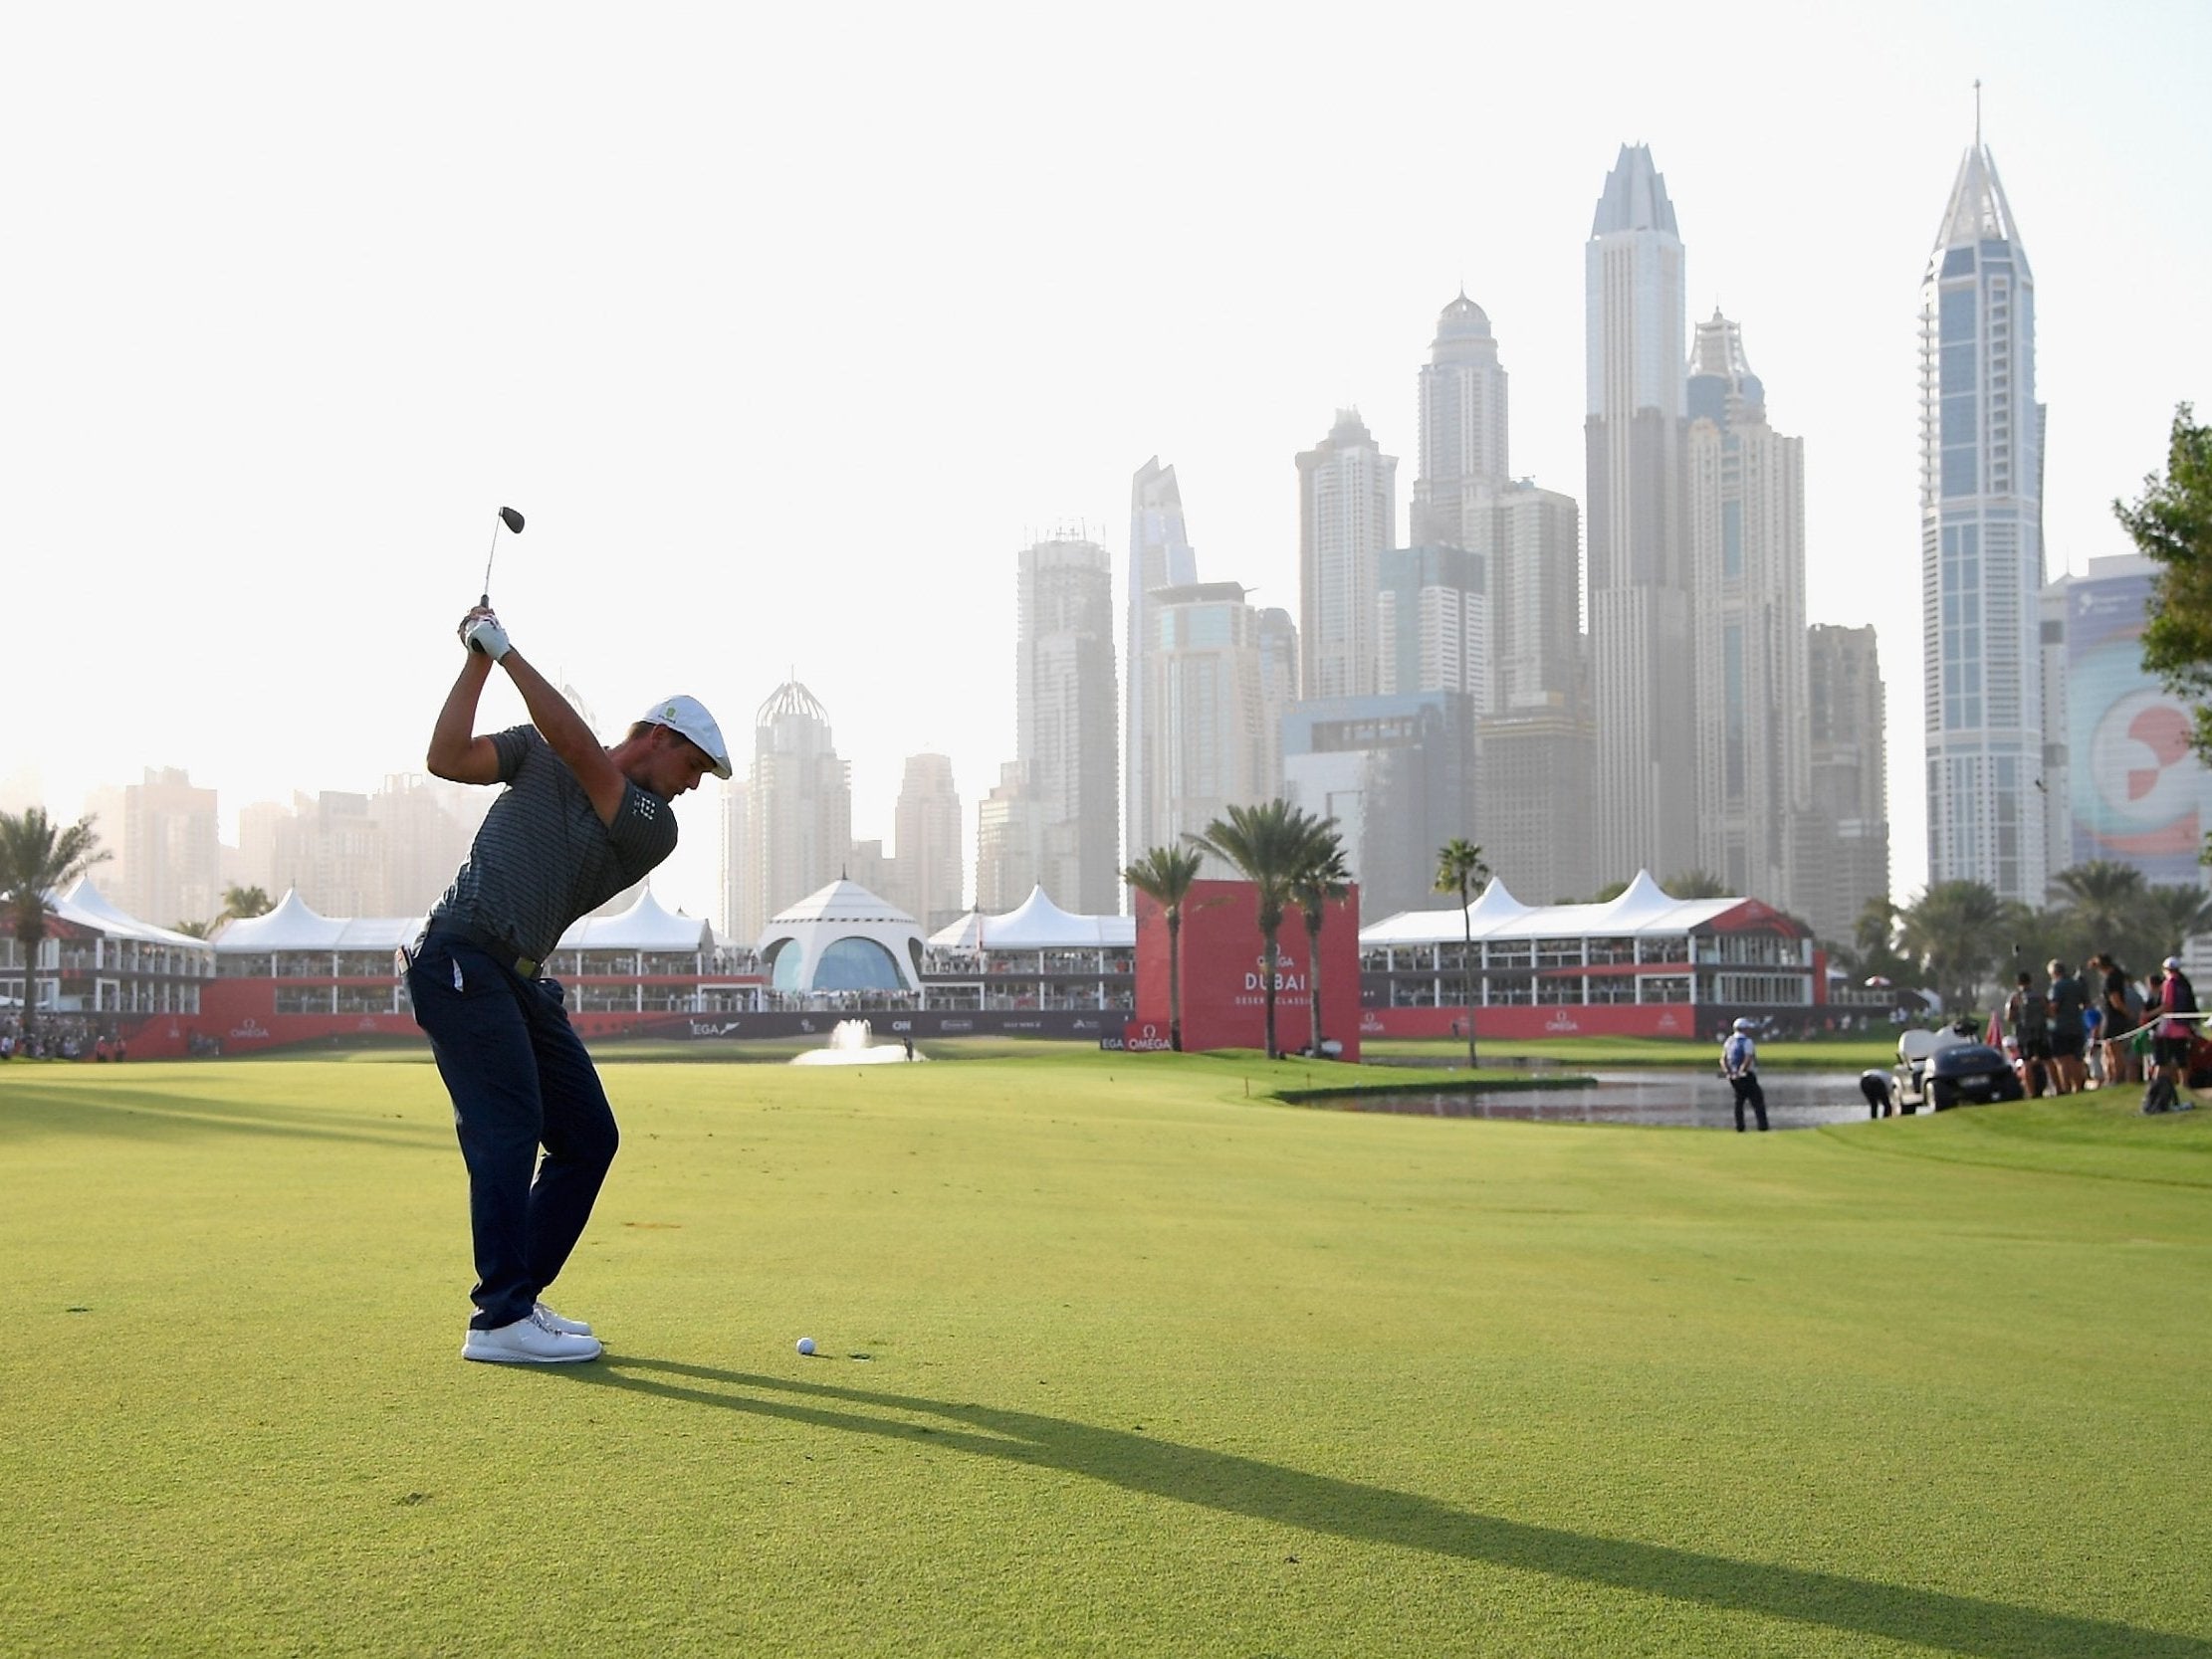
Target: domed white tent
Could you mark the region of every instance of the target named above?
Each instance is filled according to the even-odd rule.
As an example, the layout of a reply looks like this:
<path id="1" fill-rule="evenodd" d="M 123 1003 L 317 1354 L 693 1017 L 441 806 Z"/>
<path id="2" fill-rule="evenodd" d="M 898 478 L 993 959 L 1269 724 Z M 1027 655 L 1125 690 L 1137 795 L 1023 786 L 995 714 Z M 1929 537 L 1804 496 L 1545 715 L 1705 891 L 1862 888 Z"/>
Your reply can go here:
<path id="1" fill-rule="evenodd" d="M 913 917 L 851 881 L 842 877 L 780 912 L 760 934 L 757 949 L 774 991 L 805 993 L 824 991 L 919 991 L 921 982 L 923 936 Z"/>

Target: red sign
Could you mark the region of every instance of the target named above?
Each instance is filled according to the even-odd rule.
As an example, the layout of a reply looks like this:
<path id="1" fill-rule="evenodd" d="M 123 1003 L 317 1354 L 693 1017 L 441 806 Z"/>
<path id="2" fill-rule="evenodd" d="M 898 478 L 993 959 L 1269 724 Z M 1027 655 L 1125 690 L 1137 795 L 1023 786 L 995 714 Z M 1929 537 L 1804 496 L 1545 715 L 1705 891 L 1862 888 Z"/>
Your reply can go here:
<path id="1" fill-rule="evenodd" d="M 1240 881 L 1200 881 L 1183 904 L 1180 934 L 1183 1038 L 1187 1050 L 1264 1046 L 1268 973 L 1254 885 Z M 1361 1019 L 1358 937 L 1358 890 L 1327 908 L 1319 937 L 1319 963 L 1314 962 L 1301 912 L 1291 909 L 1277 933 L 1273 977 L 1276 1044 L 1280 1052 L 1298 1052 L 1313 1044 L 1313 1001 L 1320 999 L 1323 1044 L 1339 1043 L 1341 1059 L 1358 1060 Z M 1147 1026 L 1154 1028 L 1164 1048 L 1170 1021 L 1169 951 L 1165 916 L 1156 900 L 1137 895 L 1136 1017 L 1128 1027 L 1132 1049 Z"/>

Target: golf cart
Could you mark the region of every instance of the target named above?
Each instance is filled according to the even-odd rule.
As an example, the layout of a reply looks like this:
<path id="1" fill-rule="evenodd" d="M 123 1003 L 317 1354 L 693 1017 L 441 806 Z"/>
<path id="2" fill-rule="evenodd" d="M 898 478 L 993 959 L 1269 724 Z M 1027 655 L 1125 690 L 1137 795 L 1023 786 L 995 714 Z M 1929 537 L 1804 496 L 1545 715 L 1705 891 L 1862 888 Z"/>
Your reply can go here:
<path id="1" fill-rule="evenodd" d="M 2016 1070 L 2002 1050 L 1980 1042 L 1969 1021 L 1936 1030 L 1914 1028 L 1903 1033 L 1898 1040 L 1898 1064 L 1892 1073 L 1898 1110 L 1913 1116 L 1923 1104 L 1938 1112 L 1963 1104 L 2020 1100 L 2025 1093 Z"/>

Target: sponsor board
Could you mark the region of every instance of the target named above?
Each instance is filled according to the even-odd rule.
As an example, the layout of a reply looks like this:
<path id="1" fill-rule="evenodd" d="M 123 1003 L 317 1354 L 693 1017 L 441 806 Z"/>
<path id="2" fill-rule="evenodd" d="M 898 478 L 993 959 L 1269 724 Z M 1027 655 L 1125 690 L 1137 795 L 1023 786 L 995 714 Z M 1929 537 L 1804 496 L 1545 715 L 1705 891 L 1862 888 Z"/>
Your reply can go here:
<path id="1" fill-rule="evenodd" d="M 1098 1046 L 1103 1051 L 1120 1052 L 1125 1050 L 1125 1040 L 1122 1035 L 1109 1033 L 1101 1035 L 1098 1039 Z"/>
<path id="2" fill-rule="evenodd" d="M 1125 1026 L 1120 1047 L 1127 1052 L 1159 1052 L 1171 1050 L 1172 1045 L 1169 1033 L 1157 1023 L 1133 1021 Z"/>

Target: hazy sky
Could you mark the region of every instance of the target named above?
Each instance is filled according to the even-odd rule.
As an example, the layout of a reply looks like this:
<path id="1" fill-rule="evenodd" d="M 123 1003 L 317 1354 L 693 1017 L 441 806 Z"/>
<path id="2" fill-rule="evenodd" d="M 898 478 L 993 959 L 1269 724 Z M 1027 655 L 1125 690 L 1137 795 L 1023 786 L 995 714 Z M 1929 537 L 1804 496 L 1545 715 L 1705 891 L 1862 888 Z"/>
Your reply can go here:
<path id="1" fill-rule="evenodd" d="M 2050 406 L 2045 510 L 2051 574 L 2126 549 L 2107 508 L 2157 466 L 2176 401 L 2212 405 L 2209 6 L 1977 3 L 1942 6 L 1197 6 L 1035 7 L 16 6 L 0 38 L 0 216 L 9 240 L 0 394 L 0 587 L 7 615 L 0 787 L 73 815 L 88 789 L 171 764 L 221 791 L 227 836 L 239 805 L 413 771 L 459 657 L 450 627 L 478 591 L 496 506 L 524 510 L 530 529 L 501 547 L 492 594 L 520 647 L 584 692 L 607 734 L 671 689 L 704 698 L 745 765 L 756 709 L 792 672 L 823 702 L 853 773 L 855 835 L 887 837 L 904 754 L 950 752 L 969 817 L 1010 753 L 1014 553 L 1038 532 L 1087 525 L 1122 561 L 1130 474 L 1152 454 L 1177 467 L 1201 572 L 1296 610 L 1295 455 L 1355 404 L 1399 468 L 1400 535 L 1416 470 L 1415 384 L 1440 309 L 1461 287 L 1488 311 L 1510 378 L 1513 471 L 1583 498 L 1583 247 L 1601 185 L 1624 140 L 1651 144 L 1685 240 L 1690 316 L 1736 317 L 1777 427 L 1806 439 L 1810 620 L 1879 626 L 1888 695 L 1894 882 L 1900 900 L 1925 882 L 1916 495 L 1917 286 L 1984 87 L 1984 126 L 2037 280 L 2039 393 Z M 655 884 L 665 903 L 716 914 L 713 782 L 682 809 L 684 845 Z M 520 717 L 503 683 L 486 725 Z"/>

